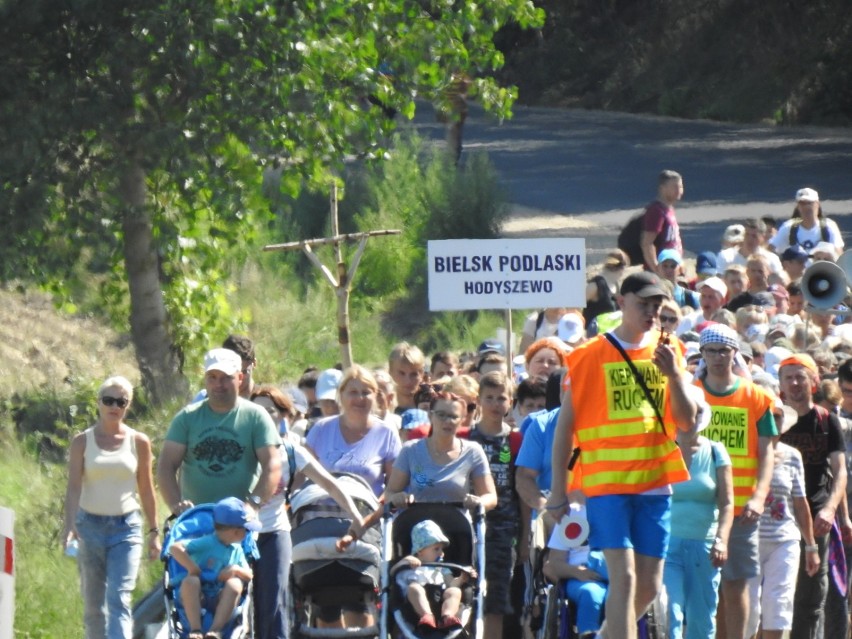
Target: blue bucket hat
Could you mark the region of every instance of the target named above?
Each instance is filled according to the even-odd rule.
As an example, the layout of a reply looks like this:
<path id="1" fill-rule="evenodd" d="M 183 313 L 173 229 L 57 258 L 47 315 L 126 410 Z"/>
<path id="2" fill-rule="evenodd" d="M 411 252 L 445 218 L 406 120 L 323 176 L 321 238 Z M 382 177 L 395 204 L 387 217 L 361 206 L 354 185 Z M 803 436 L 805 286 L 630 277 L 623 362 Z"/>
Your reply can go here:
<path id="1" fill-rule="evenodd" d="M 257 531 L 261 529 L 261 523 L 249 511 L 245 503 L 236 497 L 229 497 L 219 501 L 214 505 L 213 512 L 213 519 L 216 524 L 235 527 L 243 527 L 250 531 Z"/>
<path id="2" fill-rule="evenodd" d="M 411 535 L 412 545 L 411 553 L 414 554 L 420 550 L 436 543 L 440 543 L 445 545 L 449 545 L 449 540 L 435 521 L 426 519 L 416 524 L 412 529 Z"/>

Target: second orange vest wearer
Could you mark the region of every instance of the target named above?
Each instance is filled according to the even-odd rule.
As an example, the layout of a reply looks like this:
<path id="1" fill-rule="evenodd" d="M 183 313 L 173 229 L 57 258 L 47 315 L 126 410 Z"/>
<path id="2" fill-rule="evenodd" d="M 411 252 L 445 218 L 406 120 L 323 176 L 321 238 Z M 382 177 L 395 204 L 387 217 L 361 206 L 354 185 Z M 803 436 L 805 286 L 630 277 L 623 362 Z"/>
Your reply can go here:
<path id="1" fill-rule="evenodd" d="M 582 490 L 588 497 L 619 494 L 637 494 L 689 479 L 680 451 L 674 441 L 676 427 L 671 410 L 667 380 L 652 360 L 660 333 L 653 331 L 645 347 L 626 351 L 645 380 L 664 420 L 665 432 L 644 393 L 621 354 L 601 335 L 574 350 L 569 356 L 566 384 L 572 389 L 575 444 L 581 448 Z"/>
<path id="2" fill-rule="evenodd" d="M 768 393 L 758 386 L 745 379 L 741 379 L 736 389 L 727 395 L 719 396 L 706 391 L 701 380 L 695 384 L 705 390 L 705 398 L 711 409 L 711 421 L 702 435 L 725 446 L 731 458 L 734 489 L 734 516 L 739 516 L 745 505 L 752 496 L 757 484 L 758 472 L 759 436 L 757 422 L 772 408 L 773 400 Z"/>

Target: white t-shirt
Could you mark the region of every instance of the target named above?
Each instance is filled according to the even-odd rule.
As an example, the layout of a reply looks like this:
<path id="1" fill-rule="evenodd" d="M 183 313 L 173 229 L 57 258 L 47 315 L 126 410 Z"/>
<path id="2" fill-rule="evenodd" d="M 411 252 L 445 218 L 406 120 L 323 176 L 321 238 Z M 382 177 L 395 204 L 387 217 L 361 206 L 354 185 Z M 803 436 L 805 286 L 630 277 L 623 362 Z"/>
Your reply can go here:
<path id="1" fill-rule="evenodd" d="M 536 330 L 536 325 L 539 315 L 538 311 L 527 316 L 522 330 L 523 334 L 531 337 L 535 340 L 546 337 L 557 336 L 558 322 L 554 323 L 550 323 L 545 315 L 543 316 L 541 324 Z"/>
<path id="2" fill-rule="evenodd" d="M 736 264 L 746 266 L 748 257 L 742 255 L 737 247 L 733 247 L 720 251 L 717 256 L 717 270 L 721 275 L 731 264 Z M 763 256 L 767 259 L 770 271 L 775 274 L 782 274 L 783 268 L 780 259 L 777 255 L 759 246 L 756 253 Z"/>
<path id="3" fill-rule="evenodd" d="M 281 457 L 281 477 L 275 492 L 269 501 L 262 506 L 257 514 L 262 526 L 260 532 L 290 531 L 291 527 L 286 507 L 285 492 L 290 482 L 290 463 L 286 445 L 280 445 L 279 450 Z M 311 462 L 316 460 L 309 451 L 299 444 L 293 444 L 296 471 L 300 471 Z"/>
<path id="4" fill-rule="evenodd" d="M 818 222 L 812 229 L 807 229 L 800 225 L 796 233 L 796 243 L 809 252 L 820 242 L 823 241 L 821 226 Z M 780 254 L 789 247 L 790 228 L 796 220 L 790 219 L 783 223 L 776 234 L 769 242 L 775 249 L 776 253 Z M 839 228 L 833 220 L 825 218 L 825 223 L 828 234 L 828 241 L 834 245 L 838 254 L 843 253 L 844 243 Z"/>

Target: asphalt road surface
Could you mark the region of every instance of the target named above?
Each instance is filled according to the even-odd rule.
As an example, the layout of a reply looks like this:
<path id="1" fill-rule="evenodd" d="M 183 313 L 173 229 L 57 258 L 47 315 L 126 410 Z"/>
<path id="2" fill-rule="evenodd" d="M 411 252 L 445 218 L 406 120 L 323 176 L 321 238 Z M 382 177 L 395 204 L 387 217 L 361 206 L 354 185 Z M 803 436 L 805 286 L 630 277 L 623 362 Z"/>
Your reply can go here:
<path id="1" fill-rule="evenodd" d="M 767 214 L 783 222 L 793 210 L 795 190 L 807 185 L 819 191 L 824 212 L 839 224 L 848 248 L 852 242 L 852 129 L 733 124 L 593 111 L 518 107 L 513 118 L 501 123 L 473 106 L 464 131 L 464 154 L 486 152 L 497 169 L 514 210 L 503 231 L 511 237 L 585 237 L 589 264 L 595 264 L 606 250 L 614 246 L 619 229 L 655 196 L 657 174 L 663 169 L 675 169 L 684 176 L 685 193 L 676 210 L 687 255 L 720 248 L 720 239 L 726 225 Z M 423 136 L 439 139 L 444 133 L 428 107 L 419 109 L 415 124 Z"/>

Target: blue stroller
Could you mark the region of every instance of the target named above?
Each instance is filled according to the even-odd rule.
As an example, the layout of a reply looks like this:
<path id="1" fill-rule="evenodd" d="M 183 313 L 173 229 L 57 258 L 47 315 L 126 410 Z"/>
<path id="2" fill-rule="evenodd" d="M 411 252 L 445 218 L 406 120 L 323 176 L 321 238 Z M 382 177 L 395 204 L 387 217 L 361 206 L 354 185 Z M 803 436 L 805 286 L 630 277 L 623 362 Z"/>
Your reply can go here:
<path id="1" fill-rule="evenodd" d="M 187 571 L 169 555 L 170 546 L 176 541 L 188 541 L 214 532 L 213 510 L 215 503 L 197 505 L 176 517 L 171 517 L 166 523 L 161 558 L 165 566 L 163 581 L 168 639 L 186 639 L 190 629 L 182 607 L 176 583 Z M 232 618 L 224 629 L 223 637 L 230 639 L 241 639 L 254 637 L 251 600 L 251 584 L 249 583 L 242 595 Z M 243 543 L 243 549 L 250 564 L 254 563 L 259 556 L 254 538 L 249 533 Z M 202 609 L 202 629 L 207 630 L 212 622 L 214 611 Z"/>

